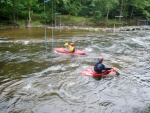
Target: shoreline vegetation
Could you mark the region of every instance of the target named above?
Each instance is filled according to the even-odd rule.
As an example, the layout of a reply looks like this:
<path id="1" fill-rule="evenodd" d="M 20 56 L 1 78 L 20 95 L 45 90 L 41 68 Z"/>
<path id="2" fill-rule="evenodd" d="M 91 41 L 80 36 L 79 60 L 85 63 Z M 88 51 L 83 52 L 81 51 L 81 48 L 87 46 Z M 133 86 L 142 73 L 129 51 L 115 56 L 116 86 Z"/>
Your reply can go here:
<path id="1" fill-rule="evenodd" d="M 128 31 L 135 31 L 146 30 L 150 30 L 150 26 L 149 25 L 145 26 L 122 26 L 118 27 L 110 26 L 85 26 L 87 25 L 83 26 L 52 26 L 54 27 L 50 26 L 46 25 L 47 26 L 43 25 L 32 25 L 29 27 L 23 27 L 26 28 L 42 28 L 47 27 L 45 28 L 50 29 L 54 28 L 54 29 L 58 30 L 62 29 L 61 30 L 65 29 L 68 30 L 81 30 L 92 31 L 99 32 L 97 31 L 108 32 L 113 32 Z M 0 27 L 0 29 L 6 29 L 13 28 L 11 29 L 16 28 L 24 28 L 22 27 L 12 25 L 8 25 L 6 26 Z"/>
<path id="2" fill-rule="evenodd" d="M 62 16 L 60 21 L 60 18 L 56 18 L 55 23 L 54 21 L 53 25 L 45 22 L 44 24 L 37 20 L 34 21 L 34 20 L 30 22 L 23 20 L 16 22 L 17 23 L 6 21 L 1 21 L 0 24 L 0 29 L 15 28 L 31 28 L 36 27 L 41 28 L 48 27 L 46 28 L 51 29 L 53 26 L 56 30 L 59 29 L 64 29 L 71 30 L 69 29 L 80 30 L 97 31 L 108 32 L 112 32 L 127 31 L 144 30 L 150 30 L 150 26 L 149 25 L 145 25 L 145 23 L 138 23 L 138 19 L 135 19 L 129 22 L 127 20 L 123 20 L 123 19 L 120 21 L 115 19 L 111 20 L 109 20 L 106 24 L 106 21 L 104 20 L 100 21 L 97 23 L 92 22 L 90 18 L 81 17 L 69 16 Z M 28 24 L 29 23 L 31 24 Z"/>

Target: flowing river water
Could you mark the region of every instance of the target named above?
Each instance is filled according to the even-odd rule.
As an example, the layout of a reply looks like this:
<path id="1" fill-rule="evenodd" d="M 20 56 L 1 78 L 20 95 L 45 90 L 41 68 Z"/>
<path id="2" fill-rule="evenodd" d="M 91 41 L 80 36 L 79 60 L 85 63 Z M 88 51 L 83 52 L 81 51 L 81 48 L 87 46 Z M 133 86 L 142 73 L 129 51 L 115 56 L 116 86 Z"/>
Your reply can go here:
<path id="1" fill-rule="evenodd" d="M 30 29 L 1 29 L 0 32 L 0 100 L 0 113 L 145 113 L 148 109 L 150 105 L 150 31 L 137 31 L 125 32 L 109 33 L 79 30 L 62 30 L 60 33 L 59 30 L 54 32 L 54 40 L 52 40 L 51 29 L 47 29 L 47 53 L 45 48 L 44 33 L 44 28 L 32 28 Z M 115 67 L 121 75 L 117 76 L 113 76 L 103 77 L 99 80 L 96 79 L 90 76 L 82 76 L 81 72 L 94 65 L 95 59 L 100 56 L 104 56 L 104 64 L 108 67 Z M 85 51 L 86 55 L 82 56 L 78 55 L 68 55 L 58 54 L 53 51 L 53 47 L 63 47 L 65 42 L 74 42 L 77 49 Z"/>

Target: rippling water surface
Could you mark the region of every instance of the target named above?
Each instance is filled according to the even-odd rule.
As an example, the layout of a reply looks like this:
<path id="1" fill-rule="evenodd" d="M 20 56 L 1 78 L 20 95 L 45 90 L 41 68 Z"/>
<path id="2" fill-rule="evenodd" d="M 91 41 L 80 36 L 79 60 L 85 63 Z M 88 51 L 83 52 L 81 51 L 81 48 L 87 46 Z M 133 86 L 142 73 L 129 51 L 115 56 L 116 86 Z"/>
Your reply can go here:
<path id="1" fill-rule="evenodd" d="M 148 31 L 120 32 L 115 34 L 111 33 L 94 32 L 74 30 L 63 30 L 62 32 L 56 31 L 54 33 L 54 41 L 51 36 L 51 30 L 47 30 L 47 40 L 48 52 L 46 52 L 44 40 L 44 30 L 39 28 L 33 28 L 31 29 L 10 29 L 0 30 L 0 106 L 0 113 L 144 113 L 150 105 L 150 36 L 150 32 Z M 121 75 L 117 76 L 112 76 L 104 77 L 99 80 L 97 80 L 90 76 L 82 76 L 80 73 L 84 70 L 94 65 L 95 59 L 100 56 L 105 57 L 104 64 L 109 67 L 115 67 Z M 77 48 L 86 52 L 86 56 L 66 55 L 58 54 L 53 52 L 53 47 L 63 47 L 65 42 L 74 42 Z M 52 40 L 54 45 L 52 47 Z"/>

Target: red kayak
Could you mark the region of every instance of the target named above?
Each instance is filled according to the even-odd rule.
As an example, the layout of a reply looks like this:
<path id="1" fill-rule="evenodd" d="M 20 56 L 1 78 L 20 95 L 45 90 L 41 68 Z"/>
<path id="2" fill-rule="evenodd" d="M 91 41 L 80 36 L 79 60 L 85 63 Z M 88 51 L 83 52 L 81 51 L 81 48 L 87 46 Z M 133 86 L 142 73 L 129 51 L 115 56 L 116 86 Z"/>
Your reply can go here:
<path id="1" fill-rule="evenodd" d="M 93 67 L 92 67 L 88 69 L 83 71 L 83 72 L 80 73 L 85 76 L 90 75 L 94 77 L 98 77 L 106 75 L 110 73 L 114 73 L 118 75 L 120 74 L 114 69 L 113 68 L 109 70 L 105 71 L 101 73 L 97 73 L 93 71 Z"/>
<path id="2" fill-rule="evenodd" d="M 75 52 L 69 52 L 64 49 L 66 48 L 54 48 L 55 51 L 59 53 L 68 54 L 83 55 L 87 54 L 83 51 L 76 49 Z"/>

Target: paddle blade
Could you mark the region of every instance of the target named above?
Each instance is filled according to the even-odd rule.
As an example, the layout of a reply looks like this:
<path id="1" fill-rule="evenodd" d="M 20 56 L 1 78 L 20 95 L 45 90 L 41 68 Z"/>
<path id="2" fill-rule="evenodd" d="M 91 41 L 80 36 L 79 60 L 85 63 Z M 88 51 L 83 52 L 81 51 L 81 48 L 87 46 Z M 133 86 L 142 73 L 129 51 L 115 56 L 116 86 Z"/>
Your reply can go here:
<path id="1" fill-rule="evenodd" d="M 116 71 L 116 75 L 120 75 L 120 73 Z"/>
<path id="2" fill-rule="evenodd" d="M 64 46 L 68 46 L 68 42 L 67 41 L 64 45 Z"/>
<path id="3" fill-rule="evenodd" d="M 113 68 L 114 71 L 117 76 L 121 74 L 117 71 L 117 68 Z"/>

